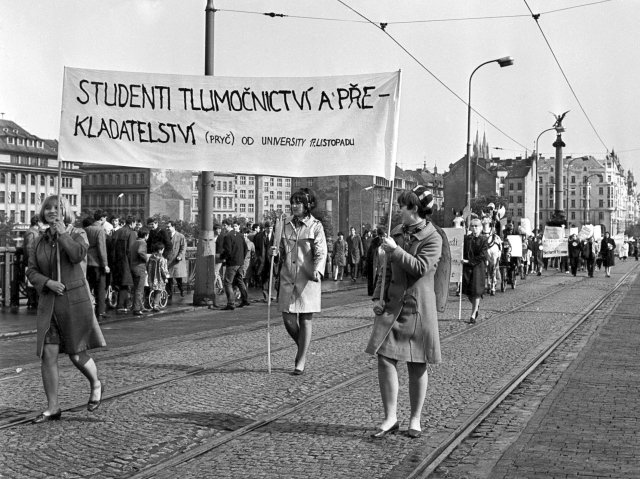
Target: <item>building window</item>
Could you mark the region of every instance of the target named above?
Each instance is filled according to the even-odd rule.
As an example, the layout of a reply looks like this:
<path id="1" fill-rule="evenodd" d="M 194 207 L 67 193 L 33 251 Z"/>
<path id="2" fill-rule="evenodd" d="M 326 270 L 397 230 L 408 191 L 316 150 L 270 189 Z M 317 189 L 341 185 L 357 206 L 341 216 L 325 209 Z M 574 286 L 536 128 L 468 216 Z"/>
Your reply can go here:
<path id="1" fill-rule="evenodd" d="M 10 201 L 8 201 L 12 204 L 15 204 L 16 202 L 16 194 L 15 192 L 11 192 L 10 195 Z"/>
<path id="2" fill-rule="evenodd" d="M 16 183 L 16 175 L 15 173 L 11 173 L 10 176 L 10 183 L 15 185 Z"/>
<path id="3" fill-rule="evenodd" d="M 272 201 L 274 198 L 274 192 L 273 190 L 269 192 L 269 197 Z"/>
<path id="4" fill-rule="evenodd" d="M 277 178 L 277 185 L 278 187 L 282 187 L 283 181 L 282 183 L 282 178 Z"/>
<path id="5" fill-rule="evenodd" d="M 517 215 L 521 217 L 522 217 L 523 213 L 523 212 L 522 208 L 518 208 L 517 211 Z"/>
<path id="6" fill-rule="evenodd" d="M 32 174 L 31 176 L 30 174 L 30 184 L 32 185 L 36 185 L 36 176 Z"/>
<path id="7" fill-rule="evenodd" d="M 3 183 L 3 185 L 6 181 L 6 177 L 5 173 L 1 172 L 0 175 L 0 183 Z"/>
<path id="8" fill-rule="evenodd" d="M 255 179 L 253 176 L 249 176 L 248 179 L 248 185 L 254 185 Z"/>
<path id="9" fill-rule="evenodd" d="M 0 191 L 0 203 L 4 203 L 6 200 L 6 195 L 5 191 Z"/>
<path id="10" fill-rule="evenodd" d="M 239 205 L 239 209 L 240 213 L 246 213 L 246 204 L 242 203 Z"/>
<path id="11" fill-rule="evenodd" d="M 26 211 L 20 211 L 20 222 L 22 223 L 26 223 Z"/>
<path id="12" fill-rule="evenodd" d="M 282 191 L 277 191 L 277 198 L 278 200 L 282 200 Z"/>
<path id="13" fill-rule="evenodd" d="M 54 176 L 49 176 L 49 185 L 50 187 L 54 187 L 55 185 L 55 180 Z"/>
<path id="14" fill-rule="evenodd" d="M 286 214 L 290 214 L 290 204 L 286 203 L 288 204 L 285 204 L 285 212 Z"/>
<path id="15" fill-rule="evenodd" d="M 245 199 L 246 197 L 246 190 L 239 190 L 239 196 L 241 199 Z"/>
<path id="16" fill-rule="evenodd" d="M 522 203 L 523 201 L 523 197 L 519 195 L 518 197 L 517 195 L 517 201 L 518 203 Z"/>
<path id="17" fill-rule="evenodd" d="M 33 193 L 30 193 L 30 202 L 31 204 L 35 204 L 36 200 L 36 198 L 35 193 L 31 192 Z"/>
<path id="18" fill-rule="evenodd" d="M 514 189 L 514 185 L 513 183 L 509 183 L 509 191 L 513 191 Z"/>
<path id="19" fill-rule="evenodd" d="M 248 204 L 248 211 L 249 213 L 253 213 L 254 211 L 254 204 Z"/>
<path id="20" fill-rule="evenodd" d="M 246 185 L 246 176 L 240 176 L 239 179 L 239 184 L 242 185 Z"/>
<path id="21" fill-rule="evenodd" d="M 72 178 L 68 177 L 63 177 L 62 180 L 62 187 L 65 188 L 72 188 Z"/>
<path id="22" fill-rule="evenodd" d="M 571 202 L 571 207 L 574 208 L 575 208 L 576 204 L 575 206 L 575 199 L 572 199 Z M 573 217 L 572 219 L 574 219 Z"/>
<path id="23" fill-rule="evenodd" d="M 314 178 L 308 178 L 307 181 L 307 187 L 309 188 L 313 187 L 314 180 L 312 179 Z"/>
<path id="24" fill-rule="evenodd" d="M 523 188 L 522 187 L 523 183 L 522 182 L 518 182 L 517 185 L 517 189 L 518 191 L 522 191 Z"/>
<path id="25" fill-rule="evenodd" d="M 602 208 L 604 207 L 604 201 L 603 199 L 599 199 L 599 207 Z"/>
<path id="26" fill-rule="evenodd" d="M 286 188 L 290 188 L 291 186 L 291 179 L 289 178 L 285 178 L 285 186 Z"/>
<path id="27" fill-rule="evenodd" d="M 604 212 L 599 212 L 599 221 L 602 222 L 604 221 Z"/>
<path id="28" fill-rule="evenodd" d="M 248 198 L 250 199 L 254 199 L 255 195 L 255 194 L 254 190 L 248 190 Z"/>
<path id="29" fill-rule="evenodd" d="M 274 186 L 274 179 L 272 176 L 270 179 L 270 186 Z"/>
<path id="30" fill-rule="evenodd" d="M 574 220 L 576 219 L 576 215 L 574 211 L 572 211 L 571 214 L 571 219 Z"/>
<path id="31" fill-rule="evenodd" d="M 511 195 L 507 198 L 509 198 L 509 203 L 513 203 L 513 196 Z"/>

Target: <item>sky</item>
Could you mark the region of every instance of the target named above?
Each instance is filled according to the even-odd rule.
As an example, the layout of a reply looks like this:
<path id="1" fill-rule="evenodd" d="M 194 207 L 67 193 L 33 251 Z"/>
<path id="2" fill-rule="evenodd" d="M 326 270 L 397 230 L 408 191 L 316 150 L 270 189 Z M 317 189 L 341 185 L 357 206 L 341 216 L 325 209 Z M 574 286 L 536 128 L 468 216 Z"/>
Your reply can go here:
<path id="1" fill-rule="evenodd" d="M 495 157 L 512 158 L 532 153 L 537 135 L 554 124 L 553 113 L 569 111 L 563 123 L 564 155 L 590 155 L 602 160 L 607 151 L 616 150 L 623 166 L 640 179 L 640 55 L 635 54 L 640 41 L 640 0 L 441 0 L 420 1 L 414 0 L 215 0 L 214 73 L 218 76 L 241 77 L 300 77 L 402 71 L 397 161 L 401 168 L 414 169 L 422 166 L 442 172 L 465 154 L 467 129 L 467 98 L 470 73 L 483 62 L 512 55 L 515 65 L 501 69 L 497 63 L 486 64 L 473 75 L 471 135 L 485 135 Z M 104 70 L 195 75 L 204 74 L 205 0 L 19 0 L 0 0 L 0 113 L 40 138 L 57 139 L 59 135 L 63 72 L 65 66 Z M 541 135 L 538 147 L 542 156 L 553 156 L 555 135 L 550 132 Z M 287 15 L 283 17 L 262 15 L 269 12 Z M 530 13 L 540 14 L 537 25 Z M 384 32 L 378 25 L 387 22 Z"/>

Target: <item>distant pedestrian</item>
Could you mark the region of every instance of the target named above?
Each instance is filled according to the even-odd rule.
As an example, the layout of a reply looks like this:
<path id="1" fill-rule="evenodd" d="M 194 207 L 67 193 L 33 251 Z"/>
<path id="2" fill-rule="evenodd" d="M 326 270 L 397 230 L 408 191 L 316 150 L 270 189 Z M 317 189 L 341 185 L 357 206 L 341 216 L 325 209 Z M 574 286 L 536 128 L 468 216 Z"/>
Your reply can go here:
<path id="1" fill-rule="evenodd" d="M 174 290 L 174 283 L 178 288 L 181 298 L 185 295 L 183 282 L 183 278 L 187 277 L 188 271 L 186 256 L 186 239 L 184 235 L 176 230 L 175 222 L 169 220 L 166 225 L 170 237 L 171 245 L 171 249 L 166 255 L 169 271 L 169 276 L 167 285 L 168 301 L 171 302 Z"/>
<path id="2" fill-rule="evenodd" d="M 283 317 L 285 328 L 297 345 L 297 353 L 295 358 L 293 375 L 300 375 L 304 373 L 312 334 L 312 313 L 321 311 L 321 280 L 324 274 L 327 255 L 327 244 L 322 223 L 311 214 L 316 205 L 315 195 L 308 188 L 303 188 L 291 194 L 290 201 L 292 216 L 284 222 L 281 241 L 278 246 L 274 245 L 274 254 L 279 254 L 280 272 L 280 283 L 278 297 L 278 305 Z"/>
<path id="3" fill-rule="evenodd" d="M 148 259 L 146 239 L 148 239 L 149 231 L 146 227 L 141 227 L 137 232 L 137 240 L 131 247 L 130 256 L 132 277 L 133 279 L 133 294 L 132 311 L 134 315 L 138 316 L 142 315 L 145 310 L 144 306 L 145 286 L 147 279 L 147 273 L 146 264 Z"/>
<path id="4" fill-rule="evenodd" d="M 622 261 L 626 261 L 626 260 L 628 256 L 629 247 L 629 243 L 627 241 L 623 241 L 619 248 L 619 257 Z"/>
<path id="5" fill-rule="evenodd" d="M 587 239 L 582 248 L 582 256 L 585 262 L 589 278 L 594 276 L 594 268 L 597 256 L 597 252 L 596 243 L 594 240 L 593 235 Z"/>
<path id="6" fill-rule="evenodd" d="M 605 273 L 606 277 L 610 277 L 611 273 L 611 269 L 615 264 L 615 251 L 616 245 L 615 241 L 611 238 L 609 232 L 605 232 L 601 244 L 600 253 L 602 257 L 602 264 L 605 269 Z"/>
<path id="7" fill-rule="evenodd" d="M 227 304 L 222 310 L 235 310 L 235 296 L 234 287 L 240 291 L 241 299 L 239 307 L 249 306 L 248 295 L 244 280 L 242 268 L 248 249 L 243 236 L 239 230 L 239 224 L 237 220 L 230 221 L 228 219 L 223 221 L 223 227 L 227 230 L 223 240 L 221 258 L 225 264 L 225 272 L 223 281 L 225 293 L 227 298 Z"/>
<path id="8" fill-rule="evenodd" d="M 351 226 L 349 238 L 347 238 L 348 250 L 348 262 L 351 272 L 352 281 L 354 282 L 358 279 L 360 272 L 360 261 L 363 255 L 363 247 L 361 238 L 356 232 L 355 228 Z"/>
<path id="9" fill-rule="evenodd" d="M 39 215 L 36 215 L 31 218 L 30 227 L 24 235 L 23 244 L 23 256 L 22 271 L 25 272 L 28 266 L 30 250 L 32 249 L 36 241 L 45 230 L 45 225 L 40 219 Z M 26 283 L 27 309 L 30 310 L 36 310 L 38 305 L 38 292 L 27 278 Z"/>
<path id="10" fill-rule="evenodd" d="M 578 266 L 582 250 L 580 243 L 576 234 L 572 234 L 574 235 L 570 235 L 568 242 L 568 259 L 571 272 L 573 276 L 577 275 Z"/>
<path id="11" fill-rule="evenodd" d="M 428 381 L 427 364 L 441 363 L 441 356 L 436 301 L 436 270 L 442 254 L 443 242 L 441 235 L 427 218 L 432 212 L 433 196 L 424 186 L 420 185 L 412 190 L 401 193 L 398 200 L 403 223 L 393 229 L 390 237 L 380 240 L 386 255 L 386 276 L 379 278 L 373 295 L 375 319 L 374 326 L 366 349 L 367 353 L 377 355 L 379 389 L 383 405 L 384 419 L 372 437 L 378 439 L 397 432 L 400 428 L 397 416 L 397 401 L 399 385 L 397 366 L 398 361 L 406 361 L 408 370 L 410 410 L 408 436 L 415 439 L 421 436 L 421 415 L 427 390 Z M 443 278 L 448 288 L 449 275 Z"/>
<path id="12" fill-rule="evenodd" d="M 107 213 L 100 210 L 96 210 L 93 215 L 93 223 L 89 226 L 85 228 L 89 245 L 87 256 L 87 279 L 95 298 L 95 311 L 98 319 L 102 319 L 106 318 L 106 290 L 107 286 L 106 279 L 110 271 L 107 249 L 107 234 L 104 228 L 106 221 Z"/>
<path id="13" fill-rule="evenodd" d="M 151 245 L 151 255 L 147 262 L 147 277 L 151 298 L 150 305 L 152 310 L 156 312 L 160 310 L 160 299 L 163 291 L 166 291 L 166 283 L 169 275 L 166 258 L 164 256 L 164 243 L 159 241 Z"/>
<path id="14" fill-rule="evenodd" d="M 274 235 L 273 226 L 270 221 L 265 221 L 262 230 L 255 235 L 254 239 L 256 258 L 255 274 L 257 283 L 262 287 L 263 297 L 263 302 L 268 302 L 269 296 L 269 284 L 271 272 L 271 258 L 273 257 L 272 248 L 274 245 Z M 274 264 L 274 280 L 276 273 L 276 264 Z"/>
<path id="15" fill-rule="evenodd" d="M 103 384 L 99 378 L 96 364 L 86 350 L 107 346 L 93 310 L 92 300 L 85 274 L 88 245 L 85 231 L 73 226 L 74 216 L 67 199 L 50 196 L 43 201 L 40 213 L 41 221 L 49 225 L 49 229 L 37 239 L 30 252 L 29 265 L 27 273 L 29 280 L 40 293 L 37 321 L 37 353 L 41 360 L 41 372 L 49 407 L 32 421 L 38 423 L 60 419 L 58 353 L 67 354 L 74 365 L 88 379 L 91 390 L 87 410 L 93 411 L 100 406 L 103 392 Z"/>
<path id="16" fill-rule="evenodd" d="M 130 291 L 133 285 L 133 278 L 131 272 L 131 265 L 130 254 L 131 248 L 137 239 L 137 234 L 133 229 L 134 220 L 132 216 L 128 216 L 125 221 L 125 225 L 119 229 L 113 234 L 114 250 L 114 261 L 112 265 L 112 281 L 118 291 L 117 313 L 127 313 L 129 309 Z"/>
<path id="17" fill-rule="evenodd" d="M 472 305 L 472 311 L 469 322 L 472 324 L 476 322 L 479 310 L 480 300 L 482 299 L 485 289 L 486 265 L 488 244 L 485 237 L 481 235 L 482 224 L 479 219 L 475 218 L 470 221 L 471 234 L 465 236 L 463 246 L 463 270 L 462 293 L 467 295 Z"/>
<path id="18" fill-rule="evenodd" d="M 337 240 L 333 243 L 332 262 L 334 268 L 333 277 L 333 281 L 343 281 L 344 269 L 347 263 L 347 259 L 348 245 L 344 238 L 343 232 L 339 231 L 337 235 Z"/>
<path id="19" fill-rule="evenodd" d="M 248 238 L 252 231 L 247 227 L 243 227 L 242 231 L 247 247 L 247 253 L 243 265 L 243 276 L 247 289 L 253 282 L 254 274 L 253 270 L 254 268 L 256 255 L 255 250 L 255 244 Z"/>

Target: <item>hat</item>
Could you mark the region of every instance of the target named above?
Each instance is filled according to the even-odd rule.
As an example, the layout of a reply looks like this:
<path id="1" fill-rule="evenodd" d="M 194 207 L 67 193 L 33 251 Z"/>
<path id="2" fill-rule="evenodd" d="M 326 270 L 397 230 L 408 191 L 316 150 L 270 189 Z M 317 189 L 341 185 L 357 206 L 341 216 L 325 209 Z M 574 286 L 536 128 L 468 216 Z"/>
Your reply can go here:
<path id="1" fill-rule="evenodd" d="M 417 185 L 412 191 L 418 198 L 423 209 L 430 209 L 433 207 L 434 199 L 432 192 L 425 187 L 427 186 L 421 185 Z"/>
<path id="2" fill-rule="evenodd" d="M 495 207 L 494 203 L 489 203 L 487 206 L 487 208 L 491 209 L 495 209 Z"/>

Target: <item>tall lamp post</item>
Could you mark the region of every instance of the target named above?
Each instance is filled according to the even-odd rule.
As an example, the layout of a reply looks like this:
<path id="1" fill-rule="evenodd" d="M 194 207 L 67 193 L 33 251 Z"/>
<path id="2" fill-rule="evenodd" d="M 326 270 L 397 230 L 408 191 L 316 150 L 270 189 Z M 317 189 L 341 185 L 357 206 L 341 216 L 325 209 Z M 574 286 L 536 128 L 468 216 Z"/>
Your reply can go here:
<path id="1" fill-rule="evenodd" d="M 120 209 L 119 205 L 120 205 L 119 201 L 124 195 L 124 193 L 121 193 L 117 196 L 116 201 L 116 216 L 119 217 L 120 217 Z"/>
<path id="2" fill-rule="evenodd" d="M 534 167 L 535 175 L 535 189 L 534 228 L 536 231 L 536 233 L 539 233 L 538 228 L 539 230 L 539 181 L 538 168 L 539 154 L 538 143 L 541 136 L 546 132 L 556 130 L 552 127 L 544 130 L 540 133 L 536 139 L 535 144 L 535 169 Z"/>
<path id="3" fill-rule="evenodd" d="M 374 188 L 374 187 L 375 186 L 372 185 L 365 187 L 360 190 L 360 233 L 362 236 L 363 230 L 362 226 L 363 224 L 363 216 L 362 199 L 362 195 L 363 191 L 368 191 Z"/>
<path id="4" fill-rule="evenodd" d="M 467 112 L 467 133 L 466 156 L 466 189 L 465 208 L 467 211 L 467 216 L 471 211 L 470 203 L 471 199 L 471 121 L 471 85 L 473 76 L 478 69 L 485 65 L 492 63 L 498 63 L 502 69 L 502 67 L 513 65 L 514 61 L 511 56 L 507 56 L 485 62 L 477 66 L 472 72 L 469 78 Z"/>

